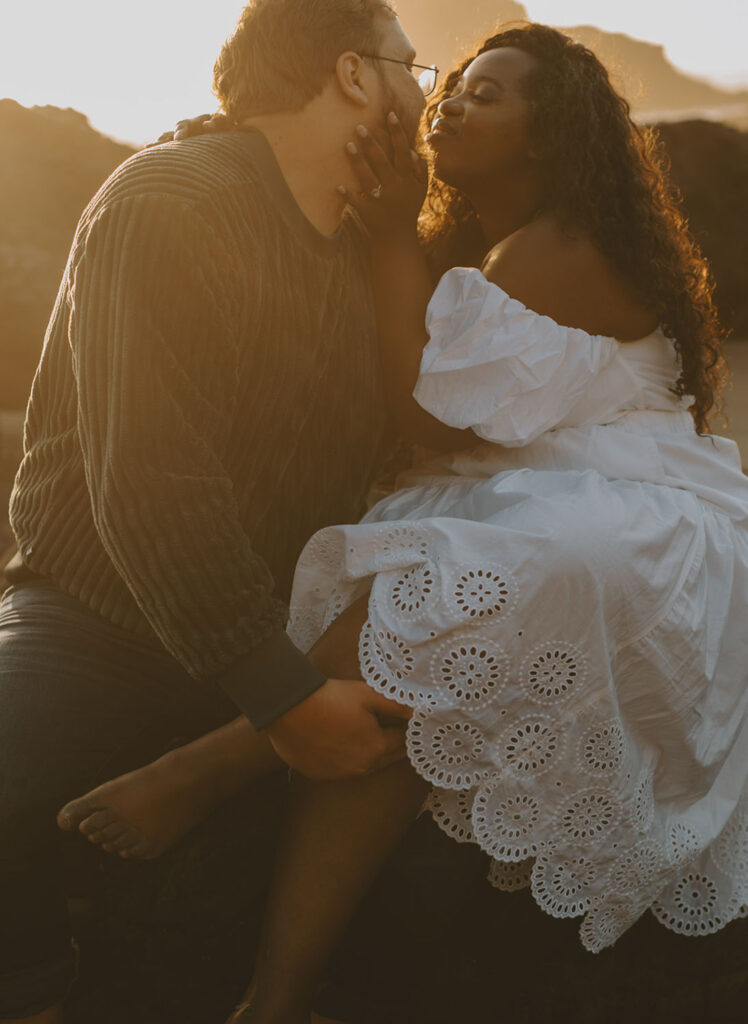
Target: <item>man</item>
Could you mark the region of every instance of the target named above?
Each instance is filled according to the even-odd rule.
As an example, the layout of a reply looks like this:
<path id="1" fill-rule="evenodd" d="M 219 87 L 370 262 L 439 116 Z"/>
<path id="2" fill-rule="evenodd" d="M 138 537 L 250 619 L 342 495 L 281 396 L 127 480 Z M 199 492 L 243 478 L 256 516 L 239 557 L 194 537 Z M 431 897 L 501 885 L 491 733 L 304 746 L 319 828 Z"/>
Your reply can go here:
<path id="1" fill-rule="evenodd" d="M 413 136 L 425 101 L 411 70 L 413 48 L 385 0 L 257 0 L 246 7 L 216 66 L 216 93 L 239 130 L 146 150 L 119 168 L 96 195 L 81 219 L 49 327 L 28 410 L 26 448 L 10 509 L 21 557 L 6 572 L 13 586 L 0 609 L 0 752 L 2 847 L 0 865 L 0 1020 L 55 1024 L 75 972 L 59 865 L 54 813 L 65 800 L 154 756 L 176 736 L 191 738 L 223 725 L 242 712 L 287 764 L 318 778 L 373 771 L 402 754 L 402 730 L 383 728 L 376 715 L 388 706 L 361 681 L 328 679 L 292 645 L 283 628 L 294 562 L 305 540 L 322 525 L 354 519 L 384 451 L 387 419 L 379 375 L 365 241 L 356 220 L 345 216 L 338 186 L 355 184 L 344 147 L 359 123 L 375 131 L 393 109 Z"/>

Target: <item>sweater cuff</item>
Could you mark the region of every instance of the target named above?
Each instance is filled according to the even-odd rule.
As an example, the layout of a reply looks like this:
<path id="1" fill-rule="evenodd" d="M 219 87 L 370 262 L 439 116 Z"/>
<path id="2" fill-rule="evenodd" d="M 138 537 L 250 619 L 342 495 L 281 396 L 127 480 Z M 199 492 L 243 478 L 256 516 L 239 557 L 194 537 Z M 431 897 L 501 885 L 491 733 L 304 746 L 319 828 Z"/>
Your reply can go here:
<path id="1" fill-rule="evenodd" d="M 285 631 L 279 631 L 233 664 L 230 669 L 214 678 L 258 732 L 269 725 L 322 686 L 328 680 L 292 642 Z"/>

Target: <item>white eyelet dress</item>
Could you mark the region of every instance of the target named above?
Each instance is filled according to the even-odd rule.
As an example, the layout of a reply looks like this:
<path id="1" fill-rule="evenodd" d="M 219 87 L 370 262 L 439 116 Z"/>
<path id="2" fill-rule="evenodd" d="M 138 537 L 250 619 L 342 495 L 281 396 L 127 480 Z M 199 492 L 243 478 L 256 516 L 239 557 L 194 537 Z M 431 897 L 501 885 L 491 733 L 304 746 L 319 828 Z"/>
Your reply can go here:
<path id="1" fill-rule="evenodd" d="M 428 308 L 426 345 L 414 396 L 427 411 L 452 427 L 472 428 L 481 440 L 473 449 L 442 457 L 408 472 L 359 524 L 325 528 L 311 539 L 297 565 L 289 633 L 305 651 L 345 607 L 368 592 L 370 615 L 360 637 L 360 666 L 369 686 L 415 709 L 408 730 L 408 755 L 416 770 L 434 785 L 428 806 L 436 821 L 455 841 L 476 843 L 491 856 L 490 882 L 507 891 L 529 885 L 537 905 L 554 917 L 582 917 L 580 937 L 590 952 L 609 946 L 649 908 L 666 927 L 689 936 L 713 932 L 747 911 L 748 897 L 748 485 L 733 441 L 696 435 L 687 404 L 670 390 L 680 372 L 674 346 L 660 331 L 631 344 L 570 329 L 531 311 L 472 269 L 454 268 L 443 277 Z"/>

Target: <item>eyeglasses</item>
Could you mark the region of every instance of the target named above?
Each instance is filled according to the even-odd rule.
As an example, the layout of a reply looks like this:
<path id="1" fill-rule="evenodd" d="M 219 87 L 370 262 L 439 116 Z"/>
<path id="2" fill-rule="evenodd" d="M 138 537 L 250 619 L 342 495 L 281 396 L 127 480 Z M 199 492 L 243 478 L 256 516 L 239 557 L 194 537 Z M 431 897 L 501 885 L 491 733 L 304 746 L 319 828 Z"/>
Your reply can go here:
<path id="1" fill-rule="evenodd" d="M 402 64 L 406 66 L 414 75 L 425 96 L 429 96 L 434 90 L 436 86 L 439 70 L 435 65 L 427 66 L 420 65 L 404 60 L 384 57 L 379 55 L 365 54 L 360 54 L 360 57 Z M 415 75 L 414 69 L 418 69 L 421 74 Z"/>

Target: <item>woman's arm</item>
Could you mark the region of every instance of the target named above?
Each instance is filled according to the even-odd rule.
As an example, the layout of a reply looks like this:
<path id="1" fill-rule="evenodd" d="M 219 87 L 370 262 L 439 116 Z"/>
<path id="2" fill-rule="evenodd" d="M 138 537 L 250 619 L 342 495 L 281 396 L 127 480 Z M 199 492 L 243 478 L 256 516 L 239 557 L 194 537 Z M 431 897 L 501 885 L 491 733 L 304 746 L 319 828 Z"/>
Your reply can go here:
<path id="1" fill-rule="evenodd" d="M 417 235 L 417 219 L 426 191 L 426 170 L 419 157 L 411 150 L 406 135 L 394 114 L 390 114 L 387 121 L 395 157 L 391 161 L 370 133 L 359 134 L 355 144 L 349 144 L 348 151 L 362 190 L 354 195 L 344 189 L 340 190 L 359 213 L 371 235 L 372 279 L 376 307 L 380 350 L 386 390 L 401 431 L 406 439 L 429 448 L 445 450 L 467 447 L 475 443 L 477 439 L 471 430 L 457 430 L 442 423 L 423 409 L 413 397 L 424 347 L 428 339 L 425 323 L 426 311 L 433 287 L 428 265 Z"/>

